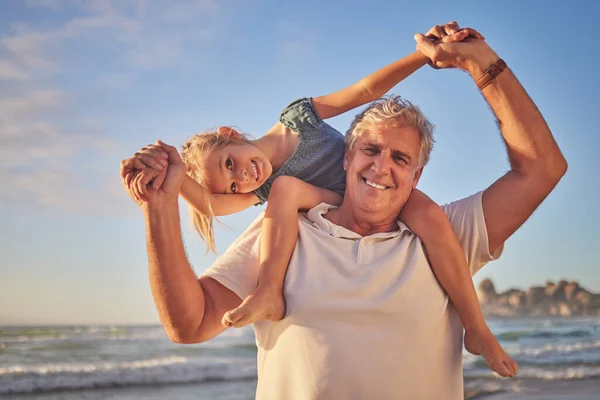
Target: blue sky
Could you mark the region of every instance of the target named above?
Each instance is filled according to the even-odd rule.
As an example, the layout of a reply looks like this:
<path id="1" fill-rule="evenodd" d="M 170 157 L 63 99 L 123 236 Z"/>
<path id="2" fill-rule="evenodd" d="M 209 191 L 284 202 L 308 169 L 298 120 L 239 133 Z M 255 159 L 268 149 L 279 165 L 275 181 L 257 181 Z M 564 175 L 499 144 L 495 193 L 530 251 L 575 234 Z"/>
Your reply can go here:
<path id="1" fill-rule="evenodd" d="M 322 95 L 341 88 L 414 50 L 413 34 L 453 19 L 482 32 L 496 52 L 506 60 L 542 111 L 569 162 L 569 171 L 558 187 L 507 244 L 502 259 L 485 267 L 474 279 L 492 278 L 498 289 L 521 288 L 563 278 L 577 280 L 591 290 L 600 291 L 600 274 L 594 252 L 599 243 L 599 164 L 600 135 L 597 128 L 600 51 L 595 27 L 600 8 L 595 2 L 506 1 L 501 4 L 476 2 L 418 2 L 376 1 L 368 2 L 322 1 L 284 2 L 251 0 L 145 1 L 6 0 L 0 4 L 0 181 L 0 324 L 155 323 L 157 319 L 148 284 L 143 215 L 121 188 L 118 162 L 157 138 L 178 146 L 192 133 L 228 123 L 258 138 L 275 122 L 282 108 L 295 98 Z M 419 187 L 441 204 L 482 190 L 508 170 L 507 157 L 491 113 L 468 76 L 458 71 L 437 71 L 425 67 L 392 90 L 419 105 L 436 126 L 436 145 Z M 221 220 L 228 226 L 217 229 L 217 247 L 222 253 L 263 208 L 257 207 Z M 189 258 L 199 274 L 216 258 L 205 253 L 203 243 L 190 231 L 185 206 L 182 202 L 182 228 Z M 342 132 L 349 126 L 353 112 L 328 121 Z"/>

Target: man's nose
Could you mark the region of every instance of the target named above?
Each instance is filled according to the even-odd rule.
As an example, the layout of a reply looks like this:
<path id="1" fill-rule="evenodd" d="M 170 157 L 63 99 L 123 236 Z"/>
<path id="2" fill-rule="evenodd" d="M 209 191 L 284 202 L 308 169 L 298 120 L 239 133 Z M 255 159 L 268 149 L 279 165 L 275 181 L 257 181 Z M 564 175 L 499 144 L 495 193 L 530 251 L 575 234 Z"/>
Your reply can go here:
<path id="1" fill-rule="evenodd" d="M 374 157 L 372 166 L 371 168 L 376 174 L 381 175 L 385 175 L 389 173 L 390 167 L 388 158 L 383 154 L 379 154 L 378 156 Z"/>

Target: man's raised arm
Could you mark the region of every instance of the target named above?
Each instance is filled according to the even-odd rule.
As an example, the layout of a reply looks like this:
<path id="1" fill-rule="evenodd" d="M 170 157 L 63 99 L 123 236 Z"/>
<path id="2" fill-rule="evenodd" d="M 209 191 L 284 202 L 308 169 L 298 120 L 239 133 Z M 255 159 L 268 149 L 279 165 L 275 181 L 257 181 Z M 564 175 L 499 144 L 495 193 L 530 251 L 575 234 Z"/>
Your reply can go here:
<path id="1" fill-rule="evenodd" d="M 481 91 L 495 115 L 506 145 L 510 164 L 510 170 L 483 192 L 483 207 L 491 250 L 495 249 L 512 235 L 530 216 L 552 190 L 567 171 L 567 163 L 541 113 L 508 66 Z M 499 59 L 489 47 L 486 56 L 472 62 L 470 69 L 471 76 L 476 79 L 484 75 L 487 68 Z"/>
<path id="2" fill-rule="evenodd" d="M 147 201 L 136 200 L 143 211 L 146 223 L 149 276 L 151 289 L 160 320 L 169 338 L 176 343 L 194 343 L 208 340 L 226 329 L 220 322 L 225 311 L 236 307 L 242 302 L 238 296 L 211 278 L 202 278 L 198 280 L 186 257 L 182 239 L 178 202 L 178 193 L 186 170 L 176 148 L 162 144 L 169 157 L 169 164 L 165 181 L 158 190 L 150 190 L 140 187 L 139 179 L 134 179 L 131 185 L 125 185 L 126 189 L 133 198 L 139 199 L 139 193 L 143 193 Z"/>
<path id="3" fill-rule="evenodd" d="M 529 217 L 556 185 L 566 172 L 567 163 L 542 115 L 510 69 L 508 66 L 482 89 L 482 93 L 495 115 L 507 148 L 511 170 L 485 190 L 482 201 L 489 239 L 489 247 L 492 252 L 511 236 Z M 469 39 L 462 43 L 444 43 L 437 45 L 421 35 L 416 35 L 418 48 L 435 61 L 438 67 L 457 67 L 469 72 L 473 79 L 481 83 L 485 79 L 486 71 L 494 64 L 502 66 L 498 56 L 483 40 Z"/>

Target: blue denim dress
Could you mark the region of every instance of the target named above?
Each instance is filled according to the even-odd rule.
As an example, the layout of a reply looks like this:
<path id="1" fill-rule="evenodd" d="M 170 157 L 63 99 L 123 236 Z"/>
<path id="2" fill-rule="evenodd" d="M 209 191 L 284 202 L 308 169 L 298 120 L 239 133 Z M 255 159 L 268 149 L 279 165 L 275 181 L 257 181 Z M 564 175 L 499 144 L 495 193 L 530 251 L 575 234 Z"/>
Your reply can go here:
<path id="1" fill-rule="evenodd" d="M 266 182 L 254 192 L 260 199 L 259 204 L 263 204 L 268 198 L 273 181 L 280 176 L 293 176 L 315 186 L 331 190 L 342 195 L 345 189 L 345 172 L 343 168 L 343 160 L 345 148 L 344 138 L 342 134 L 320 118 L 315 111 L 311 98 L 302 98 L 293 102 L 284 109 L 280 116 L 280 122 L 293 131 L 298 133 L 299 139 L 298 147 L 289 159 L 276 172 L 272 174 Z"/>

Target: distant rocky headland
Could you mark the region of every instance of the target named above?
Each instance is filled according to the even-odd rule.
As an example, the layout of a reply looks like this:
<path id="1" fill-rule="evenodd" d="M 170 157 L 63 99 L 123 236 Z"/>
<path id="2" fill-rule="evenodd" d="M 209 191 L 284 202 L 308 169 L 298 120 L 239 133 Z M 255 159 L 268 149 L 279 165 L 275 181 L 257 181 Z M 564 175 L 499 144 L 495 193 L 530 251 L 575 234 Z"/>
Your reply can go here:
<path id="1" fill-rule="evenodd" d="M 498 294 L 491 279 L 486 279 L 479 284 L 477 292 L 485 316 L 504 317 L 545 317 L 556 316 L 565 317 L 588 316 L 600 316 L 600 294 L 593 293 L 580 286 L 577 282 L 569 282 L 562 280 L 557 283 L 548 280 L 545 286 L 533 286 L 526 290 L 511 289 Z"/>

